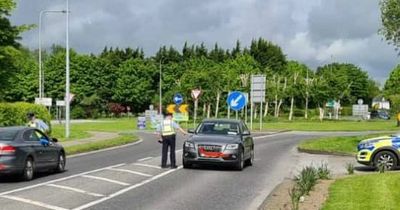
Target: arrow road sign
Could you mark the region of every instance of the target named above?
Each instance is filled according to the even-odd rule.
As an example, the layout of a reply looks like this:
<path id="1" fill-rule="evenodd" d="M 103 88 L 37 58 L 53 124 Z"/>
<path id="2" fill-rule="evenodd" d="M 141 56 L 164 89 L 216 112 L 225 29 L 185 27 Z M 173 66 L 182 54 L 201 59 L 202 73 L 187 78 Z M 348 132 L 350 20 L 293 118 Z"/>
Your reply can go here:
<path id="1" fill-rule="evenodd" d="M 247 103 L 245 95 L 241 92 L 237 91 L 232 91 L 228 96 L 227 102 L 229 107 L 233 110 L 236 111 L 241 110 L 246 104 Z"/>
<path id="2" fill-rule="evenodd" d="M 183 96 L 180 94 L 178 93 L 177 92 L 174 96 L 173 100 L 175 104 L 179 105 L 180 104 L 183 102 Z"/>

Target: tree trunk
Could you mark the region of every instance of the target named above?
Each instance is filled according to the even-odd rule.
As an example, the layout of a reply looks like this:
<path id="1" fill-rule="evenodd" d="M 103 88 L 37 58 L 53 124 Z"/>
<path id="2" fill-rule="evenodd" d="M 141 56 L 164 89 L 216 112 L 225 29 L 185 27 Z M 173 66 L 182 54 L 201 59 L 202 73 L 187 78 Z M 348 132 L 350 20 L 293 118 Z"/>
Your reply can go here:
<path id="1" fill-rule="evenodd" d="M 204 118 L 206 115 L 206 103 L 204 103 L 203 106 L 203 110 L 202 117 Z"/>
<path id="2" fill-rule="evenodd" d="M 305 111 L 304 115 L 305 119 L 308 119 L 308 101 L 309 95 L 307 90 L 306 95 L 305 101 L 306 99 L 305 104 Z"/>
<path id="3" fill-rule="evenodd" d="M 282 96 L 279 101 L 279 103 L 277 109 L 277 113 L 276 117 L 279 117 L 280 112 L 280 108 L 283 102 L 283 96 Z M 285 76 L 284 82 L 284 86 L 282 90 L 282 93 L 284 93 L 286 89 L 287 85 L 287 79 Z"/>
<path id="4" fill-rule="evenodd" d="M 216 105 L 215 114 L 215 118 L 218 118 L 219 105 L 220 97 L 220 93 L 218 90 L 217 94 Z"/>
<path id="5" fill-rule="evenodd" d="M 289 121 L 291 121 L 293 117 L 293 110 L 294 98 L 292 95 L 291 99 L 291 103 L 289 117 Z"/>
<path id="6" fill-rule="evenodd" d="M 255 103 L 253 106 L 254 112 L 253 110 L 254 115 L 254 119 L 257 119 L 257 106 Z"/>
<path id="7" fill-rule="evenodd" d="M 266 99 L 264 113 L 264 117 L 266 117 L 268 115 L 269 101 L 267 100 Z"/>
<path id="8" fill-rule="evenodd" d="M 321 122 L 323 121 L 324 113 L 324 109 L 320 107 L 319 108 L 319 118 Z"/>
<path id="9" fill-rule="evenodd" d="M 211 105 L 209 102 L 207 105 L 207 118 L 210 118 L 211 110 Z"/>

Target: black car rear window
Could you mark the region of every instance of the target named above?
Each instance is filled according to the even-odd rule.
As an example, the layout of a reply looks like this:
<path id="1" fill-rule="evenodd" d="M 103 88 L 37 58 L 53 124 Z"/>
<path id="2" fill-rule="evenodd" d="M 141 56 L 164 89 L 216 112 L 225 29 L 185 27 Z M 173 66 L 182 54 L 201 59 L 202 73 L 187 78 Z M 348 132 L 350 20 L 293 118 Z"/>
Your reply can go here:
<path id="1" fill-rule="evenodd" d="M 15 136 L 16 136 L 18 131 L 16 130 L 0 130 L 0 141 L 10 141 L 14 140 Z"/>

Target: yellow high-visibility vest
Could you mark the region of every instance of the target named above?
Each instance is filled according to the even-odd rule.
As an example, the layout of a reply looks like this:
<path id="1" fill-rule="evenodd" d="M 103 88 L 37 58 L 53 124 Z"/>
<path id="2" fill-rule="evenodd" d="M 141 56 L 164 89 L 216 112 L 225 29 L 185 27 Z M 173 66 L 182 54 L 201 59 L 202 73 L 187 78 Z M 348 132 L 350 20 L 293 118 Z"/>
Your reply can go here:
<path id="1" fill-rule="evenodd" d="M 161 135 L 164 136 L 174 135 L 175 133 L 175 131 L 173 127 L 172 126 L 172 120 L 164 120 L 162 126 L 162 130 Z"/>

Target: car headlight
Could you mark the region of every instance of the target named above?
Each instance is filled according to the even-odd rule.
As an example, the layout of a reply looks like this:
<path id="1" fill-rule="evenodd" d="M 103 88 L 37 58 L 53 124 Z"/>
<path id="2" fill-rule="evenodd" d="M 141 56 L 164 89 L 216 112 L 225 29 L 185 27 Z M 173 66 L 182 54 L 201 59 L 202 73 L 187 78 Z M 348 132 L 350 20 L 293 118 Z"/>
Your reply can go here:
<path id="1" fill-rule="evenodd" d="M 236 144 L 227 144 L 225 149 L 230 150 L 238 149 L 238 146 L 240 145 Z"/>
<path id="2" fill-rule="evenodd" d="M 186 141 L 185 143 L 185 147 L 190 148 L 194 148 L 194 143 Z"/>

